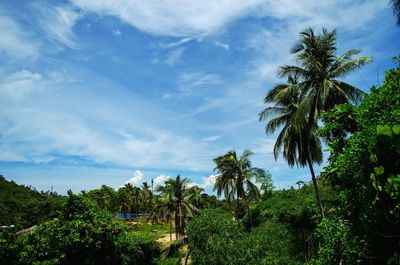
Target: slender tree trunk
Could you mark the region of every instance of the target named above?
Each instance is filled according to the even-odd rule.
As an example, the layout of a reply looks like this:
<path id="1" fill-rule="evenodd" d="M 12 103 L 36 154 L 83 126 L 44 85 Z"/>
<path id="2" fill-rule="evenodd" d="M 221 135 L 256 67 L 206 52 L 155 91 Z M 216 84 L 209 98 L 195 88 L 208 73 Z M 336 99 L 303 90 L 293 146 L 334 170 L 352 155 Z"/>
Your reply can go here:
<path id="1" fill-rule="evenodd" d="M 176 239 L 178 239 L 179 229 L 179 220 L 178 213 L 176 210 L 175 215 L 175 229 Z"/>
<path id="2" fill-rule="evenodd" d="M 181 216 L 181 235 L 183 236 L 185 235 L 185 231 L 186 223 L 185 225 L 186 215 L 182 215 L 184 216 Z"/>
<path id="3" fill-rule="evenodd" d="M 239 198 L 237 198 L 236 201 L 236 211 L 235 215 L 237 220 L 240 218 L 238 218 L 239 212 Z"/>
<path id="4" fill-rule="evenodd" d="M 168 218 L 170 227 L 169 226 L 170 230 L 169 228 L 170 236 L 170 242 L 172 242 L 172 219 L 170 215 Z"/>
<path id="5" fill-rule="evenodd" d="M 251 229 L 253 226 L 253 221 L 251 209 L 248 201 L 246 197 L 246 195 L 244 195 L 244 198 L 248 211 L 250 226 Z"/>
<path id="6" fill-rule="evenodd" d="M 314 187 L 316 195 L 316 197 L 318 205 L 320 212 L 322 220 L 325 216 L 322 203 L 318 186 L 318 183 L 316 179 L 314 171 L 310 157 L 308 157 L 307 160 L 310 171 L 311 172 L 312 180 Z"/>

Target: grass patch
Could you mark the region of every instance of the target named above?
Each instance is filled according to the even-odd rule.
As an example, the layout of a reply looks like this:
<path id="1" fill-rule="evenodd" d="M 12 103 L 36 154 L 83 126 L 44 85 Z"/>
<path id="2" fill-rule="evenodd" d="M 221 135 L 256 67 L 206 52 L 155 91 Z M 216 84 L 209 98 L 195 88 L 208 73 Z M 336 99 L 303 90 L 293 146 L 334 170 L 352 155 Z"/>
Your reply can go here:
<path id="1" fill-rule="evenodd" d="M 128 225 L 133 228 L 133 229 L 132 233 L 139 236 L 143 236 L 152 237 L 156 239 L 163 237 L 168 234 L 169 234 L 169 224 L 162 223 L 158 223 L 152 224 L 147 222 L 145 218 L 140 218 L 140 219 L 133 221 L 131 221 L 127 222 Z"/>

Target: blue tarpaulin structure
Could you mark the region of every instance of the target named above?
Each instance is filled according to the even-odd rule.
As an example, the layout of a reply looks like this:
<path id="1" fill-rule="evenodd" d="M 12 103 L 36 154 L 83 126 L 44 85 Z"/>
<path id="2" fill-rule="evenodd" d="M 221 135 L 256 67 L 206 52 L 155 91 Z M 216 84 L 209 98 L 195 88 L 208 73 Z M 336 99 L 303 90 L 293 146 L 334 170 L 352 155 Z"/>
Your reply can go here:
<path id="1" fill-rule="evenodd" d="M 132 213 L 129 213 L 125 214 L 117 214 L 117 216 L 115 216 L 119 219 L 123 219 L 126 220 L 138 218 L 148 216 L 145 214 L 140 214 Z"/>

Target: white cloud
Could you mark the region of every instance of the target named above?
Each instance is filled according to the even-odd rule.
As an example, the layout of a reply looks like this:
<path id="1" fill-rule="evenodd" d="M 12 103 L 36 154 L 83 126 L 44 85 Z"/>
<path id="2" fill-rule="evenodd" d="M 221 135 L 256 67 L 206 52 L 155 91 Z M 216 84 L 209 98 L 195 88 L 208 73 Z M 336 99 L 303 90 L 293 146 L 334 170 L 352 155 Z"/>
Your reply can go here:
<path id="1" fill-rule="evenodd" d="M 191 96 L 196 95 L 201 92 L 199 89 L 203 88 L 207 89 L 223 82 L 221 78 L 218 74 L 211 73 L 195 72 L 190 72 L 186 73 L 182 73 L 178 75 L 178 88 L 180 96 Z"/>
<path id="2" fill-rule="evenodd" d="M 113 35 L 117 37 L 120 36 L 121 36 L 122 33 L 121 32 L 119 29 L 114 29 L 112 32 Z"/>
<path id="3" fill-rule="evenodd" d="M 337 28 L 339 35 L 350 31 L 359 33 L 367 31 L 375 25 L 370 23 L 379 16 L 384 10 L 388 8 L 388 4 L 384 1 L 354 1 L 346 0 L 336 1 L 324 0 L 320 1 L 308 0 L 303 1 L 287 0 L 277 1 L 269 0 L 264 2 L 259 12 L 259 16 L 269 16 L 276 19 L 279 22 L 273 22 L 267 27 L 261 27 L 253 33 L 253 37 L 247 40 L 248 47 L 256 51 L 258 56 L 252 60 L 250 69 L 248 73 L 252 76 L 264 80 L 277 82 L 276 74 L 279 66 L 288 63 L 292 63 L 292 58 L 289 52 L 291 47 L 297 40 L 300 32 L 309 27 L 319 30 L 322 26 L 331 29 Z"/>
<path id="4" fill-rule="evenodd" d="M 196 186 L 204 189 L 210 191 L 214 188 L 215 183 L 218 176 L 219 175 L 210 175 L 206 177 L 201 177 L 201 183 L 191 182 L 187 185 L 189 189 L 190 188 Z"/>
<path id="5" fill-rule="evenodd" d="M 195 39 L 197 39 L 200 37 L 185 37 L 187 38 L 182 38 L 179 40 L 174 42 L 168 43 L 160 43 L 160 45 L 161 47 L 166 49 L 173 48 L 180 46 L 191 41 Z"/>
<path id="6" fill-rule="evenodd" d="M 143 178 L 144 174 L 139 170 L 136 170 L 132 177 L 125 182 L 125 186 L 127 184 L 131 184 L 133 186 L 140 186 L 142 183 Z"/>
<path id="7" fill-rule="evenodd" d="M 170 179 L 172 177 L 165 175 L 160 175 L 158 176 L 153 179 L 154 187 L 161 186 L 163 186 L 164 185 L 166 180 Z"/>
<path id="8" fill-rule="evenodd" d="M 285 0 L 279 1 L 269 0 L 264 2 L 263 7 L 259 14 L 266 15 L 287 21 L 288 24 L 292 24 L 291 21 L 295 21 L 299 23 L 293 26 L 301 30 L 309 26 L 315 27 L 323 25 L 327 27 L 343 27 L 353 29 L 360 27 L 364 27 L 366 22 L 372 19 L 388 5 L 385 1 L 364 1 L 360 0 L 356 1 L 346 0 L 337 1 L 323 0 L 319 1 L 309 0 L 300 1 L 290 0 Z M 359 14 L 356 16 L 353 14 Z"/>
<path id="9" fill-rule="evenodd" d="M 38 21 L 38 25 L 42 28 L 45 33 L 50 41 L 54 43 L 59 43 L 67 47 L 74 49 L 78 49 L 79 45 L 77 43 L 76 38 L 73 32 L 74 27 L 81 15 L 69 6 L 58 6 L 54 7 L 50 6 L 41 6 L 43 5 L 35 7 L 38 13 L 37 17 Z"/>
<path id="10" fill-rule="evenodd" d="M 273 151 L 275 143 L 276 137 L 272 136 L 271 137 L 267 139 L 263 138 L 264 139 L 257 139 L 259 140 L 253 143 L 257 146 L 257 147 L 252 150 L 253 152 L 254 153 L 260 156 L 269 156 L 273 154 Z"/>
<path id="11" fill-rule="evenodd" d="M 3 81 L 0 82 L 0 93 L 4 96 L 8 97 L 14 100 L 18 100 L 24 97 L 30 93 L 37 89 L 37 85 L 42 79 L 41 74 L 37 73 L 33 73 L 26 70 L 22 70 L 15 73 L 8 77 Z"/>
<path id="12" fill-rule="evenodd" d="M 224 49 L 227 51 L 230 49 L 230 45 L 228 44 L 217 41 L 214 42 L 215 45 Z"/>
<path id="13" fill-rule="evenodd" d="M 89 0 L 71 0 L 75 5 L 85 10 L 97 13 L 101 15 L 112 15 L 117 17 L 123 21 L 145 32 L 158 35 L 183 36 L 195 36 L 205 34 L 213 33 L 219 30 L 236 17 L 241 16 L 251 11 L 262 1 L 260 0 L 240 0 L 235 1 L 225 0 L 213 1 L 215 0 L 193 1 L 189 2 L 185 0 L 157 1 L 123 0 L 99 0 L 95 1 Z"/>
<path id="14" fill-rule="evenodd" d="M 32 38 L 31 34 L 23 30 L 21 26 L 17 22 L 11 18 L 0 14 L 0 54 L 3 53 L 13 59 L 25 59 L 36 60 L 39 55 L 39 50 L 40 46 L 36 40 Z"/>
<path id="15" fill-rule="evenodd" d="M 205 189 L 210 187 L 214 187 L 215 183 L 216 183 L 216 178 L 217 180 L 218 175 L 211 175 L 207 177 L 202 177 L 203 183 L 202 181 L 201 187 L 203 187 Z"/>
<path id="16" fill-rule="evenodd" d="M 384 1 L 355 1 L 345 0 L 337 1 L 323 0 L 319 1 L 311 0 L 298 1 L 294 0 L 284 0 L 280 1 L 270 0 L 239 0 L 235 1 L 225 0 L 216 0 L 193 1 L 182 0 L 160 1 L 118 0 L 71 0 L 75 5 L 84 10 L 102 15 L 111 15 L 141 30 L 152 34 L 187 37 L 216 33 L 233 20 L 242 17 L 250 16 L 257 17 L 272 17 L 282 20 L 287 20 L 290 25 L 292 21 L 297 22 L 297 27 L 325 25 L 329 27 L 338 27 L 345 26 L 351 28 L 363 27 L 364 23 L 373 17 L 388 4 Z"/>
<path id="17" fill-rule="evenodd" d="M 217 140 L 223 137 L 220 135 L 213 135 L 215 136 L 212 136 L 204 138 L 203 137 L 203 141 L 210 142 L 216 141 Z"/>
<path id="18" fill-rule="evenodd" d="M 206 73 L 198 72 L 192 72 L 188 73 L 183 73 L 178 76 L 178 82 L 182 85 L 187 87 L 188 86 L 195 87 L 207 85 L 215 85 L 221 83 L 222 81 L 219 75 L 215 74 Z"/>
<path id="19" fill-rule="evenodd" d="M 165 63 L 170 66 L 172 66 L 176 64 L 182 55 L 185 49 L 184 47 L 180 47 L 173 50 L 167 54 L 167 57 L 164 62 Z"/>
<path id="20" fill-rule="evenodd" d="M 156 124 L 148 124 L 152 120 L 159 119 L 160 115 L 173 118 L 177 114 L 166 109 L 162 109 L 154 103 L 115 85 L 105 82 L 99 77 L 94 78 L 88 87 L 86 81 L 73 80 L 53 74 L 33 73 L 24 70 L 3 78 L 1 93 L 13 91 L 14 88 L 32 88 L 32 90 L 12 96 L 17 97 L 19 101 L 9 100 L 10 96 L 0 98 L 0 103 L 5 110 L 0 112 L 1 138 L 0 153 L 9 160 L 13 157 L 20 161 L 36 163 L 45 163 L 57 159 L 57 155 L 80 157 L 98 163 L 108 163 L 122 166 L 147 168 L 156 166 L 167 169 L 190 168 L 194 169 L 207 170 L 212 164 L 212 157 L 218 153 L 215 147 L 209 145 L 205 142 L 199 142 L 189 136 L 185 136 L 166 128 L 162 121 Z M 178 121 L 167 126 L 179 128 Z"/>

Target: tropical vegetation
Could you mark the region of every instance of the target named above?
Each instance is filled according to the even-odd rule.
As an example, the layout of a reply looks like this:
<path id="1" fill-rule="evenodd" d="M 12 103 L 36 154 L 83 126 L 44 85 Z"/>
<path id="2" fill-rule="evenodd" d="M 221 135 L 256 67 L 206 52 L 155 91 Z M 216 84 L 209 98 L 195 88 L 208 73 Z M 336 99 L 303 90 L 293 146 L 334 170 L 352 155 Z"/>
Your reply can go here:
<path id="1" fill-rule="evenodd" d="M 276 160 L 280 154 L 290 167 L 309 167 L 311 180 L 293 176 L 293 187 L 282 189 L 274 188 L 272 175 L 268 170 L 253 166 L 251 150 L 238 153 L 234 150 L 226 151 L 215 158 L 214 195 L 207 194 L 204 186 L 192 183 L 189 178 L 178 175 L 154 187 L 153 181 L 135 185 L 128 183 L 116 189 L 105 185 L 99 188 L 74 194 L 71 190 L 64 196 L 52 191 L 37 191 L 33 187 L 20 185 L 0 175 L 0 264 L 31 264 L 40 265 L 73 264 L 147 264 L 242 265 L 247 264 L 288 265 L 354 265 L 359 264 L 382 265 L 400 265 L 400 67 L 387 71 L 382 85 L 371 87 L 367 92 L 348 83 L 346 77 L 372 61 L 371 57 L 358 57 L 360 50 L 350 50 L 338 55 L 336 30 L 322 29 L 320 33 L 310 28 L 300 32 L 300 38 L 291 51 L 296 64 L 280 66 L 277 76 L 285 80 L 266 92 L 263 109 L 258 116 L 260 121 L 265 122 L 265 133 L 276 135 L 273 153 Z M 393 11 L 400 24 L 400 1 L 392 0 Z M 314 166 L 324 163 L 322 171 Z"/>
<path id="2" fill-rule="evenodd" d="M 317 134 L 321 113 L 333 109 L 336 105 L 351 102 L 355 104 L 364 93 L 359 89 L 339 79 L 358 69 L 371 61 L 370 57 L 351 58 L 355 55 L 360 54 L 360 50 L 350 50 L 339 56 L 337 55 L 336 38 L 336 30 L 329 31 L 323 27 L 321 34 L 317 34 L 310 28 L 300 33 L 300 41 L 294 44 L 291 50 L 297 65 L 284 65 L 279 68 L 278 77 L 287 78 L 289 82 L 275 86 L 267 94 L 263 102 L 268 105 L 259 115 L 261 121 L 265 120 L 272 116 L 277 116 L 268 122 L 266 126 L 266 134 L 273 133 L 282 126 L 284 127 L 278 136 L 274 149 L 275 159 L 283 147 L 283 156 L 291 167 L 295 165 L 303 167 L 308 165 L 315 190 L 321 217 L 325 215 L 314 170 L 313 163 L 322 163 L 322 149 L 321 142 Z"/>

